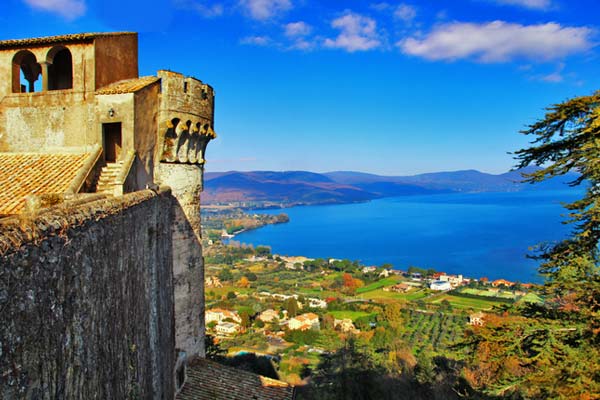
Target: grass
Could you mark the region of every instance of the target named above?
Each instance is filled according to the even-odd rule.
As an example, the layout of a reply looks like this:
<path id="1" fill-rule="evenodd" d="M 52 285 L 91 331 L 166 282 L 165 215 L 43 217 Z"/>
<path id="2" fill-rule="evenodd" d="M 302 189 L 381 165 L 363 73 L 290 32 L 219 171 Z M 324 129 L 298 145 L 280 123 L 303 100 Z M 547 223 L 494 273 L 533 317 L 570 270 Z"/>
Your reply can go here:
<path id="1" fill-rule="evenodd" d="M 493 306 L 503 304 L 496 301 L 484 299 L 479 299 L 467 298 L 455 296 L 448 294 L 444 294 L 437 296 L 433 297 L 427 300 L 427 302 L 434 304 L 440 303 L 444 300 L 448 300 L 453 308 L 463 309 L 486 310 L 490 310 Z"/>
<path id="2" fill-rule="evenodd" d="M 357 294 L 360 294 L 372 291 L 378 289 L 382 288 L 385 286 L 390 286 L 395 284 L 399 282 L 400 279 L 397 277 L 390 277 L 392 278 L 387 278 L 377 281 L 365 286 L 358 289 L 356 291 Z"/>
<path id="3" fill-rule="evenodd" d="M 509 292 L 493 292 L 489 290 L 485 289 L 465 288 L 460 290 L 463 293 L 475 295 L 483 297 L 496 297 L 510 299 L 516 299 L 516 294 Z"/>
<path id="4" fill-rule="evenodd" d="M 350 319 L 354 322 L 357 319 L 361 317 L 372 315 L 372 313 L 370 313 L 362 311 L 330 311 L 329 313 L 333 315 L 336 319 Z"/>
<path id="5" fill-rule="evenodd" d="M 519 302 L 527 302 L 531 303 L 542 304 L 544 301 L 540 296 L 534 293 L 529 293 L 527 294 L 521 298 Z"/>
<path id="6" fill-rule="evenodd" d="M 360 298 L 369 299 L 385 302 L 387 303 L 395 301 L 414 301 L 423 298 L 427 295 L 427 292 L 421 289 L 417 290 L 412 290 L 408 293 L 386 292 L 381 289 L 377 289 L 372 291 L 360 294 Z"/>

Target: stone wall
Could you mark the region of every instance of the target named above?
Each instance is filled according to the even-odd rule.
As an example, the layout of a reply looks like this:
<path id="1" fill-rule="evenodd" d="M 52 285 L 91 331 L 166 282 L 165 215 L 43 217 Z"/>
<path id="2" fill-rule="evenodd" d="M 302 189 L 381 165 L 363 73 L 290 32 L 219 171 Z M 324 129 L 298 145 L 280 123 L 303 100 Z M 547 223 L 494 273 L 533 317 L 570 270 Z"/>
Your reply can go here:
<path id="1" fill-rule="evenodd" d="M 161 78 L 162 94 L 160 109 L 166 114 L 159 117 L 163 120 L 176 117 L 185 122 L 189 120 L 194 124 L 200 122 L 201 124 L 208 123 L 212 126 L 214 119 L 214 89 L 209 85 L 205 84 L 199 80 L 191 77 L 184 77 L 182 74 L 170 71 L 161 70 L 156 74 Z"/>
<path id="2" fill-rule="evenodd" d="M 202 169 L 199 165 L 159 163 L 156 173 L 156 177 L 159 183 L 170 186 L 177 203 L 175 210 L 173 229 L 173 268 L 175 299 L 175 317 L 176 347 L 186 352 L 188 357 L 203 356 L 205 352 L 203 339 L 205 334 L 204 311 L 204 264 L 201 245 L 200 194 L 202 190 Z"/>
<path id="3" fill-rule="evenodd" d="M 0 328 L 0 398 L 55 399 L 113 399 L 142 398 L 169 399 L 173 397 L 174 336 L 173 243 L 172 222 L 177 203 L 168 191 L 157 193 L 147 190 L 109 199 L 102 199 L 78 205 L 63 205 L 39 215 L 0 221 L 0 310 L 2 317 Z"/>

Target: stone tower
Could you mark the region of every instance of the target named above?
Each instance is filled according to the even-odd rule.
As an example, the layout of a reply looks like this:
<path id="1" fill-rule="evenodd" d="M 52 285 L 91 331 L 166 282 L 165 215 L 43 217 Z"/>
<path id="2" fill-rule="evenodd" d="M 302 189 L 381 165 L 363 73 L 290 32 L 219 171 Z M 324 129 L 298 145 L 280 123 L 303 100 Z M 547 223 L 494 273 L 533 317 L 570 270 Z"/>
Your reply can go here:
<path id="1" fill-rule="evenodd" d="M 214 107 L 214 92 L 211 87 L 194 78 L 186 77 L 180 74 L 168 71 L 158 71 L 162 87 L 158 116 L 159 136 L 159 152 L 156 158 L 160 160 L 155 172 L 155 178 L 159 183 L 170 186 L 174 196 L 179 205 L 176 209 L 173 237 L 174 255 L 173 266 L 175 297 L 175 323 L 176 347 L 185 352 L 187 357 L 204 356 L 204 263 L 201 248 L 200 195 L 203 188 L 203 174 L 205 150 L 209 141 L 216 136 L 213 129 Z"/>

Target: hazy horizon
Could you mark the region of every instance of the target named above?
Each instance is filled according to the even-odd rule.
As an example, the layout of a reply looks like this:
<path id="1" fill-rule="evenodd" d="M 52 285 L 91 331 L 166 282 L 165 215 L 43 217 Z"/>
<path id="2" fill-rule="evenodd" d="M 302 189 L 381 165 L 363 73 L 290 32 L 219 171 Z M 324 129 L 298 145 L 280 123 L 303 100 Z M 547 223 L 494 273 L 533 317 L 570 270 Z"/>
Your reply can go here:
<path id="1" fill-rule="evenodd" d="M 509 152 L 528 146 L 528 138 L 518 132 L 544 115 L 544 108 L 572 97 L 589 94 L 600 87 L 598 64 L 598 34 L 597 3 L 592 0 L 458 0 L 446 5 L 411 1 L 348 1 L 344 2 L 292 0 L 157 0 L 120 2 L 115 0 L 7 0 L 0 18 L 0 40 L 96 31 L 139 31 L 139 76 L 153 75 L 164 67 L 195 77 L 213 86 L 216 92 L 215 129 L 218 135 L 207 150 L 207 170 L 305 170 L 318 171 L 353 170 L 385 175 L 412 175 L 434 171 L 474 169 L 496 174 L 510 170 L 515 164 Z"/>

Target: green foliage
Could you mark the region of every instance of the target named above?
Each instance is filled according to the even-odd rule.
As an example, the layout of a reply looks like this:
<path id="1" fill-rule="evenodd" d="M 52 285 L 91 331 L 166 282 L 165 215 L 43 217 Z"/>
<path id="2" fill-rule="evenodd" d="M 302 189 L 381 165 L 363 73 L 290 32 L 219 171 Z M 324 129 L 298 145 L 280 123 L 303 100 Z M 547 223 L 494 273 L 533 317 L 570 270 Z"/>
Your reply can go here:
<path id="1" fill-rule="evenodd" d="M 358 271 L 361 267 L 359 262 L 357 261 L 352 261 L 345 259 L 343 260 L 337 260 L 333 261 L 330 265 L 330 268 L 336 271 L 346 272 L 350 273 Z"/>
<path id="2" fill-rule="evenodd" d="M 258 278 L 256 274 L 250 271 L 246 271 L 248 272 L 245 272 L 243 276 L 244 276 L 251 282 L 255 282 Z"/>
<path id="3" fill-rule="evenodd" d="M 403 322 L 402 311 L 400 304 L 396 303 L 391 303 L 385 307 L 382 314 L 380 314 L 381 320 L 385 322 L 390 326 L 396 328 L 400 326 Z"/>
<path id="4" fill-rule="evenodd" d="M 232 300 L 236 298 L 237 296 L 233 291 L 229 291 L 226 296 L 228 300 Z"/>
<path id="5" fill-rule="evenodd" d="M 255 252 L 256 256 L 261 257 L 267 257 L 271 255 L 271 248 L 268 246 L 258 246 L 255 248 Z"/>
<path id="6" fill-rule="evenodd" d="M 245 370 L 260 375 L 276 379 L 280 379 L 270 359 L 264 356 L 258 356 L 253 353 L 238 354 L 234 357 L 228 357 L 218 360 L 223 364 L 228 365 L 240 369 Z"/>
<path id="7" fill-rule="evenodd" d="M 245 311 L 244 311 L 239 314 L 241 320 L 241 324 L 240 324 L 243 328 L 247 328 L 250 327 L 251 323 L 249 314 Z"/>
<path id="8" fill-rule="evenodd" d="M 594 398 L 585 396 L 600 392 L 600 353 L 598 348 L 585 339 L 584 325 L 574 326 L 568 321 L 549 320 L 537 317 L 529 318 L 518 316 L 488 316 L 484 327 L 471 329 L 467 332 L 465 344 L 472 349 L 469 359 L 469 368 L 465 375 L 474 386 L 484 388 L 489 394 L 521 396 L 525 398 Z"/>
<path id="9" fill-rule="evenodd" d="M 205 346 L 206 358 L 216 360 L 220 358 L 225 355 L 226 351 L 221 348 L 215 341 L 213 335 L 205 334 Z"/>
<path id="10" fill-rule="evenodd" d="M 409 274 L 418 273 L 424 276 L 427 274 L 427 270 L 414 266 L 409 266 L 408 270 L 407 271 Z"/>
<path id="11" fill-rule="evenodd" d="M 284 338 L 286 341 L 291 342 L 302 345 L 311 345 L 315 343 L 319 338 L 319 331 L 311 329 L 301 331 L 303 330 L 289 330 L 285 332 Z"/>
<path id="12" fill-rule="evenodd" d="M 232 281 L 233 279 L 233 275 L 230 269 L 228 268 L 224 268 L 219 272 L 218 277 L 222 282 L 228 281 Z"/>
<path id="13" fill-rule="evenodd" d="M 570 222 L 574 227 L 571 236 L 559 243 L 539 245 L 535 258 L 541 261 L 540 272 L 546 277 L 545 292 L 547 301 L 542 305 L 527 303 L 520 310 L 508 307 L 504 316 L 488 316 L 484 327 L 469 330 L 465 343 L 471 349 L 469 370 L 465 374 L 472 384 L 494 394 L 521 396 L 528 398 L 593 398 L 600 393 L 600 252 L 599 247 L 600 233 L 600 91 L 593 95 L 580 97 L 550 107 L 545 118 L 528 127 L 523 133 L 534 137 L 531 146 L 516 152 L 519 169 L 533 164 L 541 168 L 525 176 L 526 181 L 533 183 L 574 172 L 579 175 L 570 185 L 585 185 L 584 197 L 565 206 L 569 211 Z"/>
<path id="14" fill-rule="evenodd" d="M 295 298 L 291 297 L 291 298 L 287 299 L 285 303 L 285 309 L 287 310 L 288 316 L 289 317 L 295 317 L 298 313 L 299 308 L 298 305 L 297 301 Z"/>
<path id="15" fill-rule="evenodd" d="M 371 399 L 382 398 L 383 393 L 378 381 L 384 372 L 382 368 L 375 363 L 364 348 L 360 348 L 354 340 L 349 340 L 339 350 L 332 354 L 323 355 L 321 361 L 313 373 L 311 389 L 318 393 L 317 399 Z"/>
<path id="16" fill-rule="evenodd" d="M 549 178 L 575 172 L 580 175 L 570 184 L 574 186 L 585 183 L 586 187 L 584 198 L 564 206 L 569 210 L 570 223 L 574 225 L 573 235 L 555 245 L 539 245 L 537 258 L 543 261 L 539 271 L 547 277 L 546 287 L 549 294 L 562 297 L 571 297 L 569 308 L 577 308 L 577 312 L 564 315 L 563 318 L 573 317 L 589 321 L 589 334 L 593 336 L 595 341 L 600 341 L 600 251 L 599 246 L 600 238 L 600 91 L 590 96 L 578 97 L 557 105 L 551 106 L 545 118 L 528 127 L 523 133 L 534 137 L 531 147 L 516 152 L 516 157 L 519 162 L 518 167 L 524 167 L 532 164 L 545 167 L 526 176 L 528 182 L 539 182 Z"/>

